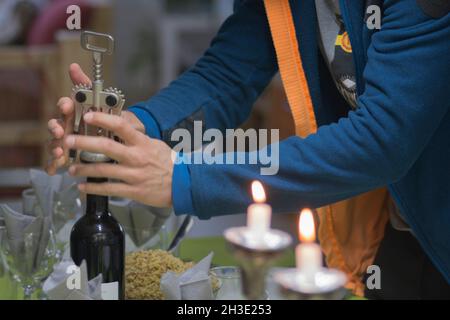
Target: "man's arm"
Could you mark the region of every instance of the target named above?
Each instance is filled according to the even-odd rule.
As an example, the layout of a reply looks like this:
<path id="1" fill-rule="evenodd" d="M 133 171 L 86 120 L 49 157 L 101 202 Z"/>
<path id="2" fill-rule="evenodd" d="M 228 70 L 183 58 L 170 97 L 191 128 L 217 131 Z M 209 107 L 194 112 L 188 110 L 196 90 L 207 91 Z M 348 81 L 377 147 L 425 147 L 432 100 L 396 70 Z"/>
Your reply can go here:
<path id="1" fill-rule="evenodd" d="M 365 93 L 357 100 L 359 108 L 337 123 L 321 127 L 318 132 L 303 140 L 295 136 L 280 143 L 280 170 L 276 176 L 259 176 L 260 167 L 253 165 L 188 165 L 187 169 L 190 175 L 193 207 L 196 215 L 205 218 L 215 215 L 242 212 L 249 203 L 248 189 L 251 180 L 258 177 L 268 187 L 269 199 L 276 211 L 293 211 L 304 206 L 318 207 L 354 196 L 361 193 L 395 182 L 405 175 L 420 155 L 449 109 L 450 89 L 448 81 L 450 42 L 450 14 L 436 20 L 424 15 L 413 0 L 386 1 L 383 29 L 375 34 L 368 55 L 368 62 L 364 74 L 366 85 Z"/>
<path id="2" fill-rule="evenodd" d="M 189 128 L 193 127 L 193 121 L 202 120 L 205 128 L 217 128 L 223 130 L 227 128 L 235 128 L 245 121 L 249 115 L 254 102 L 269 82 L 277 70 L 277 65 L 269 28 L 262 1 L 250 0 L 236 6 L 236 11 L 224 24 L 203 57 L 198 61 L 196 65 L 148 101 L 140 103 L 130 109 L 146 126 L 146 131 L 148 135 L 166 140 L 170 139 L 169 135 L 171 131 L 179 126 Z"/>

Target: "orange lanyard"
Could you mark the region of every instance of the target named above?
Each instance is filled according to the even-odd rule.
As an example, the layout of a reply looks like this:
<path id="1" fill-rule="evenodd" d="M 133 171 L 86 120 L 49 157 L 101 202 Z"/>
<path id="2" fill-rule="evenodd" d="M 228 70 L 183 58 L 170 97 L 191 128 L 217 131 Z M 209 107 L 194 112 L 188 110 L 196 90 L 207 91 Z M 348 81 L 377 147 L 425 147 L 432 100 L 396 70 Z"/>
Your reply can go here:
<path id="1" fill-rule="evenodd" d="M 280 72 L 283 84 L 293 117 L 295 126 L 296 134 L 303 138 L 317 131 L 317 126 L 307 80 L 305 75 L 299 50 L 296 32 L 289 2 L 289 0 L 264 0 L 267 15 L 276 52 Z"/>

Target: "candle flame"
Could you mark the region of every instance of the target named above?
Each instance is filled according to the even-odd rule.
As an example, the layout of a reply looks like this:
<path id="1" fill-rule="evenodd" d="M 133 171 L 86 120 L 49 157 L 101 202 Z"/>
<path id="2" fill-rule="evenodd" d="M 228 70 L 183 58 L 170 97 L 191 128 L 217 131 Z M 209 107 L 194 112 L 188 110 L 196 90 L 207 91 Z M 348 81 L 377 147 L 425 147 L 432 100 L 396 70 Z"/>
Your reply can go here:
<path id="1" fill-rule="evenodd" d="M 252 192 L 253 198 L 256 203 L 263 203 L 266 201 L 266 197 L 265 192 L 263 186 L 260 181 L 254 181 L 252 184 Z"/>
<path id="2" fill-rule="evenodd" d="M 299 237 L 301 242 L 314 242 L 316 237 L 315 232 L 315 226 L 313 214 L 311 210 L 309 209 L 303 209 L 300 215 L 298 229 L 299 227 Z"/>

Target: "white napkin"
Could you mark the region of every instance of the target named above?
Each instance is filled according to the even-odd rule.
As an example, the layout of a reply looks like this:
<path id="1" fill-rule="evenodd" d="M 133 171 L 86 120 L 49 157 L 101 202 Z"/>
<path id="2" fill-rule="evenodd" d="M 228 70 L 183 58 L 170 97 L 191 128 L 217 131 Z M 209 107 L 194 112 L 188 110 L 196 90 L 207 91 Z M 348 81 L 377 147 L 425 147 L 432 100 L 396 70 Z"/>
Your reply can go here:
<path id="1" fill-rule="evenodd" d="M 112 198 L 109 203 L 109 208 L 112 214 L 119 222 L 123 226 L 125 231 L 131 239 L 137 248 L 146 243 L 156 235 L 169 217 L 171 213 L 171 209 L 164 209 L 147 206 L 131 200 Z"/>
<path id="2" fill-rule="evenodd" d="M 46 175 L 48 174 L 41 170 L 30 169 L 30 178 L 32 186 L 37 198 L 37 202 L 42 211 L 45 216 L 50 216 L 52 220 L 55 231 L 58 232 L 65 224 L 69 220 L 74 218 L 66 215 L 70 213 L 75 214 L 76 208 L 76 200 L 79 196 L 79 192 L 77 188 L 77 180 L 69 175 L 67 172 L 52 176 Z M 56 203 L 63 210 L 54 210 Z M 24 211 L 28 208 L 27 203 L 24 198 Z"/>
<path id="3" fill-rule="evenodd" d="M 31 189 L 27 189 L 22 192 L 22 210 L 23 214 L 35 216 L 39 215 L 42 212 L 37 212 L 37 210 L 40 210 L 38 203 L 36 193 L 35 195 L 34 189 L 30 188 Z"/>
<path id="4" fill-rule="evenodd" d="M 88 282 L 87 268 L 86 263 L 83 259 L 81 266 L 77 268 L 72 259 L 67 258 L 54 267 L 54 271 L 43 284 L 43 291 L 46 293 L 50 300 L 102 300 L 101 295 L 101 291 L 102 275 L 100 274 Z"/>
<path id="5" fill-rule="evenodd" d="M 179 275 L 171 271 L 164 274 L 161 278 L 160 288 L 167 300 L 213 300 L 212 284 L 209 276 L 209 272 L 213 255 L 212 251 L 211 253 L 190 269 Z"/>
<path id="6" fill-rule="evenodd" d="M 41 208 L 44 215 L 51 216 L 53 209 L 53 204 L 54 192 L 60 189 L 63 179 L 63 175 L 59 174 L 52 176 L 50 176 L 43 171 L 40 170 L 30 169 L 30 177 L 31 183 L 36 195 L 38 203 Z"/>

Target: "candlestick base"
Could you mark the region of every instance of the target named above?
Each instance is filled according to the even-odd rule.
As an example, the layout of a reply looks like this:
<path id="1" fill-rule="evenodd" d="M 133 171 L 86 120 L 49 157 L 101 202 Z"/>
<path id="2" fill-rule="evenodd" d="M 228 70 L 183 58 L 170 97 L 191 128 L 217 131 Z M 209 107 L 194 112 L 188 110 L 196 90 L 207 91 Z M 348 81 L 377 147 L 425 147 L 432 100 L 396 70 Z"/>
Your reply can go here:
<path id="1" fill-rule="evenodd" d="M 255 238 L 250 230 L 244 226 L 237 228 L 231 228 L 226 230 L 224 235 L 235 257 L 240 263 L 242 282 L 242 287 L 243 293 L 247 299 L 254 300 L 260 300 L 266 298 L 265 284 L 266 276 L 268 269 L 271 265 L 291 244 L 291 237 L 287 233 L 276 230 L 268 230 L 261 238 Z"/>
<path id="2" fill-rule="evenodd" d="M 278 286 L 281 294 L 287 299 L 292 300 L 342 300 L 348 291 L 344 287 L 347 280 L 345 274 L 338 270 L 332 269 L 322 268 L 319 270 L 312 276 L 293 268 L 280 271 L 274 275 L 274 279 Z"/>

